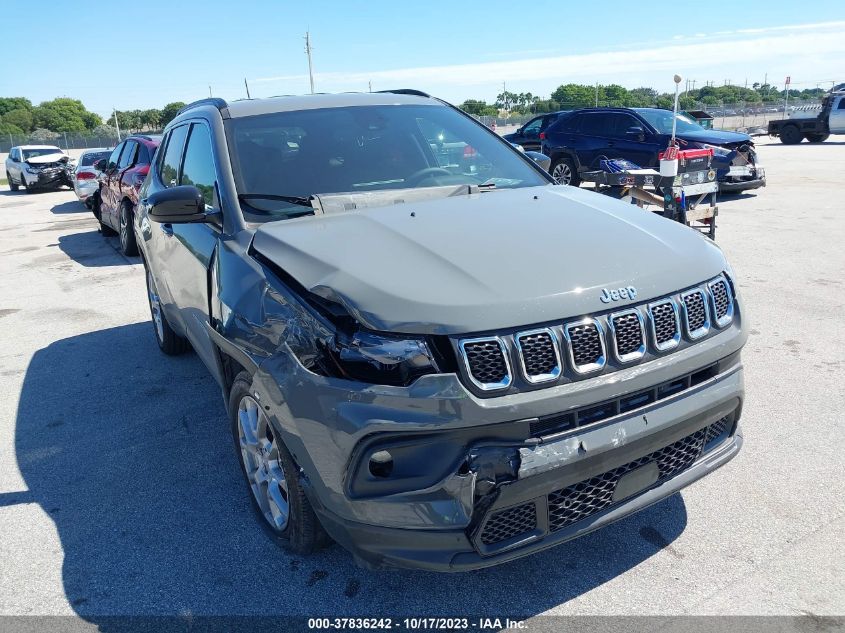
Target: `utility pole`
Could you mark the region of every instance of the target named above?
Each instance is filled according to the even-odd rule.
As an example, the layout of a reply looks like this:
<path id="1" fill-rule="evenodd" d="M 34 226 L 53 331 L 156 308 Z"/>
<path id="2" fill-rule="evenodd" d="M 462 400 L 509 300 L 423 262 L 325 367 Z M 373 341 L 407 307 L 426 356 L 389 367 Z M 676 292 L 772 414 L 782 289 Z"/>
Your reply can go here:
<path id="1" fill-rule="evenodd" d="M 369 81 L 368 82 L 368 90 L 371 94 L 372 90 L 372 84 L 371 80 Z"/>
<path id="2" fill-rule="evenodd" d="M 118 121 L 116 110 L 113 106 L 113 111 L 115 126 L 117 132 L 118 140 L 118 144 L 121 140 L 120 130 L 119 126 Z"/>
<path id="3" fill-rule="evenodd" d="M 305 40 L 306 42 L 305 47 L 305 51 L 307 56 L 308 62 L 309 75 L 310 85 L 310 92 L 313 96 L 314 92 L 314 80 L 313 75 L 312 52 L 312 48 L 310 40 L 310 31 L 306 31 Z"/>
<path id="4" fill-rule="evenodd" d="M 598 107 L 599 95 L 599 86 L 598 82 L 596 82 L 595 87 L 595 107 Z"/>
<path id="5" fill-rule="evenodd" d="M 248 85 L 247 80 L 248 79 L 244 78 L 244 82 L 247 96 L 247 99 L 251 99 L 251 98 Z"/>
<path id="6" fill-rule="evenodd" d="M 213 98 L 212 91 L 211 85 L 208 86 L 209 90 L 209 95 L 210 99 L 212 96 Z"/>

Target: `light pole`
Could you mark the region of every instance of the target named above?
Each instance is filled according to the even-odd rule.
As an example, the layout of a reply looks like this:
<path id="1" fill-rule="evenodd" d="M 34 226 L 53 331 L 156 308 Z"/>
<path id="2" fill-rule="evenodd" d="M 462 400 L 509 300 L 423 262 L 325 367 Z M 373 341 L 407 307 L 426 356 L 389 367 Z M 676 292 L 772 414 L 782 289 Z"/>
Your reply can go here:
<path id="1" fill-rule="evenodd" d="M 674 77 L 675 86 L 674 109 L 672 129 L 672 137 L 670 142 L 670 146 L 673 146 L 675 143 L 676 129 L 677 117 L 679 105 L 679 86 L 682 80 L 681 76 L 676 74 Z"/>
<path id="2" fill-rule="evenodd" d="M 310 32 L 306 30 L 305 42 L 306 40 L 305 51 L 307 55 L 309 72 L 310 88 L 310 92 L 313 96 L 314 92 L 314 80 L 313 76 L 312 53 L 312 47 L 310 41 Z"/>

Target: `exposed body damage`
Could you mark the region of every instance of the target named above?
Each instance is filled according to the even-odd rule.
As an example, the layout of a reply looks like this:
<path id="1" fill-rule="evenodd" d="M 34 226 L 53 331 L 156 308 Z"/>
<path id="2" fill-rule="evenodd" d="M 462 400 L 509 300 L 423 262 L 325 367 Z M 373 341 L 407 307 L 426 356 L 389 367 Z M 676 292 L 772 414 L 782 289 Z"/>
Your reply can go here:
<path id="1" fill-rule="evenodd" d="M 484 192 L 472 187 L 441 196 L 433 190 L 382 205 L 374 196 L 321 197 L 312 203 L 288 195 L 267 199 L 291 201 L 291 218 L 250 224 L 243 220 L 222 133 L 213 132 L 217 180 L 213 199 L 194 187 L 168 187 L 154 171 L 146 181 L 136 225 L 159 344 L 167 352 L 187 339 L 221 385 L 251 490 L 272 480 L 277 443 L 290 453 L 293 470 L 284 470 L 286 490 L 301 490 L 326 532 L 368 567 L 414 567 L 451 572 L 488 566 L 547 548 L 601 526 L 667 496 L 733 458 L 741 444 L 738 422 L 744 397 L 739 352 L 747 337 L 742 304 L 721 250 L 691 230 L 590 192 L 554 185 L 528 161 L 513 169 L 535 185 Z M 422 96 L 318 96 L 314 99 L 345 104 L 356 98 L 377 106 L 417 105 Z M 202 105 L 176 119 L 172 125 L 198 125 L 187 114 L 201 113 L 209 130 L 223 129 L 220 105 Z M 267 423 L 261 458 L 253 463 L 244 424 L 259 418 Z M 501 140 L 482 130 L 471 146 L 489 154 Z M 249 119 L 257 105 L 246 102 L 229 107 Z M 513 242 L 515 227 L 532 241 L 528 250 Z M 271 526 L 283 514 L 258 504 Z M 351 145 L 354 151 L 373 140 L 362 135 Z M 332 169 L 348 164 L 332 155 Z M 438 166 L 422 174 L 449 172 Z"/>

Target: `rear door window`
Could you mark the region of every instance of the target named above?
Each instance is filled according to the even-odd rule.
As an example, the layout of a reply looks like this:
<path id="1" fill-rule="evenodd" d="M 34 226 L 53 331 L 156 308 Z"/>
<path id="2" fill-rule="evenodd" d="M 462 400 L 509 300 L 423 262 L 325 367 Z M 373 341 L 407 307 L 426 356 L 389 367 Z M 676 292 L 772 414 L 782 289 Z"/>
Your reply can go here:
<path id="1" fill-rule="evenodd" d="M 182 125 L 172 130 L 167 141 L 167 146 L 161 162 L 159 174 L 161 181 L 165 187 L 172 187 L 177 185 L 178 181 L 183 147 L 186 139 L 189 125 Z"/>
<path id="2" fill-rule="evenodd" d="M 612 126 L 611 113 L 602 113 L 596 112 L 594 113 L 584 113 L 580 128 L 580 132 L 585 135 L 592 136 L 609 136 Z"/>

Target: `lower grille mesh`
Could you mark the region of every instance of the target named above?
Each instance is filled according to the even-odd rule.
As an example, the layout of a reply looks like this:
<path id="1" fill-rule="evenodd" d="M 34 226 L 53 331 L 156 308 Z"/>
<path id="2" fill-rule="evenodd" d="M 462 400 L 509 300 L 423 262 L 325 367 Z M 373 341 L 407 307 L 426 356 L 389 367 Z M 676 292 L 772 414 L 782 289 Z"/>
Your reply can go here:
<path id="1" fill-rule="evenodd" d="M 665 447 L 611 470 L 553 492 L 547 495 L 549 527 L 550 532 L 558 531 L 607 508 L 613 504 L 613 495 L 620 478 L 632 471 L 651 462 L 657 463 L 659 473 L 658 481 L 664 481 L 688 469 L 709 445 L 728 433 L 733 417 L 729 414 L 708 426 Z M 494 512 L 485 523 L 479 540 L 486 546 L 490 546 L 537 529 L 536 507 L 534 501 L 522 505 Z"/>
<path id="2" fill-rule="evenodd" d="M 494 513 L 485 525 L 481 538 L 482 543 L 489 545 L 503 541 L 532 530 L 536 529 L 536 507 L 534 503 L 528 503 Z"/>

